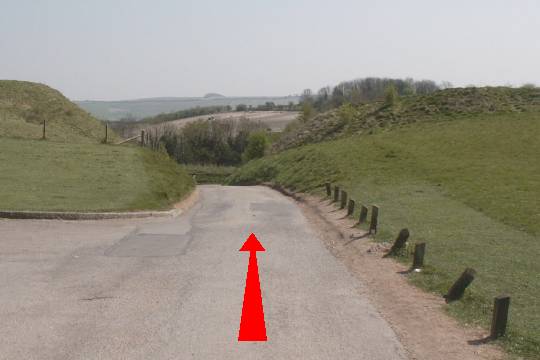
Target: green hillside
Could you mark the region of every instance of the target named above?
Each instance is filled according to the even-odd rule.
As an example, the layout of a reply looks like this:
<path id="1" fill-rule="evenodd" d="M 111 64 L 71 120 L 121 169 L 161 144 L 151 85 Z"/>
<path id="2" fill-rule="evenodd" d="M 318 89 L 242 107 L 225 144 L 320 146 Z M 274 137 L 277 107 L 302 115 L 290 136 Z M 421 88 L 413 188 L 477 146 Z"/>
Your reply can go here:
<path id="1" fill-rule="evenodd" d="M 46 120 L 46 135 L 48 140 L 77 143 L 97 143 L 103 140 L 105 132 L 103 123 L 93 117 L 63 96 L 60 92 L 42 84 L 28 82 L 7 80 L 0 80 L 0 137 L 22 138 L 29 139 L 40 139 L 42 135 L 42 122 Z M 114 134 L 110 133 L 110 139 L 114 139 Z"/>
<path id="2" fill-rule="evenodd" d="M 421 96 L 404 96 L 398 99 L 393 105 L 389 105 L 382 101 L 376 101 L 354 106 L 347 105 L 335 110 L 320 114 L 304 122 L 298 122 L 292 125 L 276 145 L 276 149 L 283 149 L 310 143 L 381 130 L 412 123 L 437 120 L 442 122 L 470 116 L 484 114 L 535 112 L 540 111 L 540 88 L 522 88 L 516 89 L 504 87 L 487 87 L 485 88 L 462 88 L 448 89 Z"/>
<path id="3" fill-rule="evenodd" d="M 428 269 L 422 273 L 410 275 L 411 282 L 442 295 L 467 266 L 477 269 L 478 275 L 463 300 L 447 306 L 448 311 L 466 323 L 490 326 L 493 297 L 505 293 L 512 295 L 509 334 L 501 343 L 512 352 L 533 359 L 540 359 L 540 286 L 540 164 L 540 130 L 539 93 L 537 89 L 495 89 L 458 89 L 441 91 L 429 96 L 404 98 L 396 105 L 384 108 L 380 102 L 354 107 L 348 106 L 319 116 L 291 131 L 282 140 L 280 147 L 296 147 L 248 163 L 229 178 L 229 182 L 235 184 L 252 184 L 264 181 L 272 181 L 300 190 L 321 194 L 324 181 L 342 185 L 357 202 L 380 205 L 380 231 L 376 237 L 376 241 L 393 241 L 401 228 L 409 227 L 412 242 L 426 241 Z M 344 126 L 333 127 L 336 122 L 345 122 Z M 352 107 L 355 114 L 347 119 Z M 299 145 L 322 141 L 315 144 Z"/>
<path id="4" fill-rule="evenodd" d="M 30 140 L 0 138 L 0 162 L 2 169 L 0 176 L 0 210 L 99 211 L 165 209 L 181 199 L 193 189 L 194 185 L 192 178 L 183 168 L 165 155 L 138 147 L 92 144 L 77 144 Z"/>
<path id="5" fill-rule="evenodd" d="M 16 81 L 0 81 L 0 162 L 2 170 L 0 174 L 0 210 L 90 211 L 137 210 L 167 208 L 190 192 L 194 185 L 191 177 L 186 171 L 167 156 L 137 147 L 105 145 L 101 143 L 105 134 L 104 124 L 93 117 L 64 97 L 61 93 L 42 84 Z M 41 141 L 43 119 L 47 125 L 47 141 Z M 114 141 L 116 136 L 109 130 L 109 141 Z"/>

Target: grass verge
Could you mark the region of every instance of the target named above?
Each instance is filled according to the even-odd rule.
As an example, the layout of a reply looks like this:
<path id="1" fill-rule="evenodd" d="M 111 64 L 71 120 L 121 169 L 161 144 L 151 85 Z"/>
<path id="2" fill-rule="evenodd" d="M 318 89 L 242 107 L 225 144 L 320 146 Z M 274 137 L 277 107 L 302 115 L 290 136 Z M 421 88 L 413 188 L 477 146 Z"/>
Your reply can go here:
<path id="1" fill-rule="evenodd" d="M 512 295 L 512 302 L 508 335 L 499 342 L 512 353 L 532 359 L 540 359 L 540 261 L 540 202 L 540 119 L 533 113 L 502 115 L 483 115 L 449 121 L 419 123 L 369 135 L 357 136 L 293 149 L 248 163 L 229 178 L 231 184 L 250 184 L 266 181 L 273 181 L 299 190 L 322 194 L 324 182 L 329 181 L 342 185 L 352 198 L 364 204 L 378 204 L 380 208 L 380 230 L 376 241 L 393 241 L 401 228 L 408 227 L 411 232 L 411 242 L 425 241 L 427 245 L 427 271 L 411 275 L 410 280 L 424 289 L 443 295 L 465 267 L 474 267 L 479 273 L 463 300 L 446 306 L 447 311 L 465 323 L 486 326 L 490 323 L 493 298 L 503 293 Z"/>
<path id="2" fill-rule="evenodd" d="M 34 140 L 25 140 L 0 138 L 0 188 L 1 208 L 7 210 L 64 211 L 122 211 L 154 209 L 166 209 L 189 193 L 194 185 L 192 179 L 183 168 L 164 155 L 136 147 L 90 144 L 73 144 Z"/>

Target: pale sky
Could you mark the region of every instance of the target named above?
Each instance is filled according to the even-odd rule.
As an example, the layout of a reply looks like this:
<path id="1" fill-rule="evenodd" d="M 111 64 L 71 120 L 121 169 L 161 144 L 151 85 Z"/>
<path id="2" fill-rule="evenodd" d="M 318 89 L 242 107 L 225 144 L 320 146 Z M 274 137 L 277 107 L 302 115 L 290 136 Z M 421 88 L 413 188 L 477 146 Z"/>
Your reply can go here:
<path id="1" fill-rule="evenodd" d="M 540 84 L 540 0 L 369 0 L 189 0 L 0 0 L 0 79 L 14 79 L 42 82 L 58 89 L 73 100 L 97 99 L 112 100 L 164 96 L 201 96 L 208 92 L 217 92 L 230 96 L 299 94 L 305 87 L 317 90 L 324 85 L 334 85 L 343 80 L 372 76 L 446 80 L 456 85 L 520 85 L 527 82 Z"/>

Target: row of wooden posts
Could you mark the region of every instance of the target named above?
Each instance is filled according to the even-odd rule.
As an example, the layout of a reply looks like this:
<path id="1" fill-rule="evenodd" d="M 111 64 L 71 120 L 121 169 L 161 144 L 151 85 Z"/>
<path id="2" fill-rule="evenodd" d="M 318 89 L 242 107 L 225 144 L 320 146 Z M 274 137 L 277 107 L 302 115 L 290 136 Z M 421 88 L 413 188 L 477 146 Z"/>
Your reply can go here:
<path id="1" fill-rule="evenodd" d="M 144 146 L 149 147 L 154 150 L 160 149 L 159 148 L 159 140 L 158 131 L 156 127 L 154 130 L 154 134 L 152 134 L 150 130 L 141 130 L 140 139 L 140 145 L 144 147 Z"/>
<path id="2" fill-rule="evenodd" d="M 341 190 L 339 186 L 334 186 L 334 190 L 333 201 L 337 203 L 338 201 L 340 204 L 340 209 L 345 209 L 347 206 L 347 216 L 351 216 L 354 212 L 356 202 L 352 199 L 348 199 L 348 194 L 345 190 Z M 378 220 L 378 215 L 379 209 L 377 205 L 372 205 L 371 218 L 370 217 L 369 232 L 370 234 L 374 234 L 377 232 Z M 368 208 L 364 205 L 360 205 L 360 214 L 358 224 L 362 224 L 367 221 L 368 213 Z M 330 183 L 325 183 L 326 191 L 328 197 L 332 196 L 332 189 Z"/>
<path id="3" fill-rule="evenodd" d="M 491 339 L 499 338 L 505 334 L 507 325 L 510 301 L 510 297 L 506 295 L 501 295 L 494 298 L 494 305 L 492 322 L 490 334 Z M 471 284 L 475 277 L 476 271 L 471 268 L 467 268 L 450 288 L 444 297 L 447 303 L 461 299 L 464 294 L 466 288 Z M 354 213 L 356 202 L 348 196 L 347 192 L 335 184 L 332 196 L 332 187 L 330 183 L 325 183 L 326 195 L 332 199 L 334 203 L 339 203 L 339 208 L 347 210 L 347 216 L 352 216 Z M 404 227 L 399 233 L 390 250 L 383 256 L 386 257 L 398 254 L 405 246 L 410 235 L 409 230 Z M 424 267 L 424 258 L 426 251 L 426 243 L 423 242 L 415 244 L 411 271 L 417 271 Z M 379 207 L 375 205 L 371 205 L 371 216 L 369 226 L 369 234 L 374 234 L 377 232 L 379 211 Z M 368 208 L 364 205 L 360 203 L 360 212 L 358 224 L 362 224 L 367 221 L 368 213 Z"/>
<path id="4" fill-rule="evenodd" d="M 145 146 L 149 147 L 155 150 L 159 149 L 159 140 L 158 136 L 157 129 L 155 129 L 155 134 L 151 134 L 150 130 L 141 130 L 140 139 L 140 145 L 144 147 Z M 46 125 L 47 125 L 45 120 L 43 120 L 42 125 L 42 139 L 45 140 L 46 138 Z M 104 136 L 103 143 L 108 144 L 108 123 L 105 123 L 105 132 Z M 132 140 L 133 139 L 129 139 L 125 141 Z"/>
<path id="5" fill-rule="evenodd" d="M 140 137 L 140 145 L 144 147 L 145 146 L 149 147 L 155 150 L 159 149 L 159 141 L 158 132 L 156 128 L 153 135 L 149 130 L 141 130 L 141 134 L 131 139 L 127 139 L 126 142 Z M 42 139 L 45 140 L 46 138 L 46 122 L 47 121 L 43 120 L 42 127 Z M 108 123 L 105 123 L 105 132 L 104 136 L 103 143 L 108 143 Z"/>

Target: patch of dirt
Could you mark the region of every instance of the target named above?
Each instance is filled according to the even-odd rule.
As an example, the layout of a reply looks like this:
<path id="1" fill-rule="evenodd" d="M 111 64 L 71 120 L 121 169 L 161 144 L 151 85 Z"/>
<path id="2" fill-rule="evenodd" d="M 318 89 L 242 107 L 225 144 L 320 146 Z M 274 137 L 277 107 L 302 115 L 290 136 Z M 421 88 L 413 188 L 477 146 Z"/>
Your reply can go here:
<path id="1" fill-rule="evenodd" d="M 453 360 L 504 359 L 508 356 L 496 345 L 483 343 L 480 339 L 485 339 L 489 334 L 483 329 L 461 326 L 457 321 L 446 314 L 443 309 L 445 299 L 423 291 L 408 282 L 405 273 L 408 268 L 392 259 L 382 257 L 388 249 L 387 245 L 374 243 L 364 231 L 354 227 L 355 221 L 349 218 L 344 218 L 345 211 L 338 211 L 331 201 L 303 194 L 289 194 L 297 200 L 307 219 L 311 222 L 328 249 L 334 256 L 344 262 L 350 272 L 369 289 L 369 297 L 372 303 L 392 327 L 407 351 L 410 359 L 425 360 L 434 360 L 438 359 Z"/>

